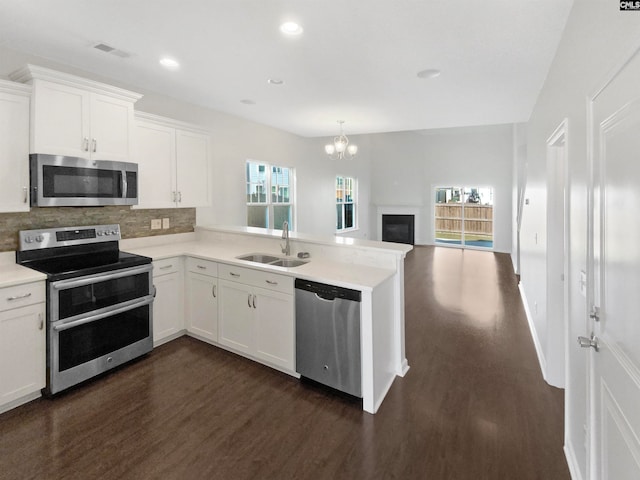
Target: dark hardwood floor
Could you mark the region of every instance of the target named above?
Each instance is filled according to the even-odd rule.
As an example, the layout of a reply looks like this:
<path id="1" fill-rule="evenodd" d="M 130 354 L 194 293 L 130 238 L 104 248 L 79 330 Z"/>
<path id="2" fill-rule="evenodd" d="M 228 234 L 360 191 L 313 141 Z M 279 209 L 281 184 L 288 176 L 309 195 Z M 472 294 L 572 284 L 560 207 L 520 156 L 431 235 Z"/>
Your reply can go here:
<path id="1" fill-rule="evenodd" d="M 0 416 L 0 479 L 385 479 L 562 480 L 570 478 L 563 454 L 563 391 L 548 386 L 542 379 L 508 255 L 418 246 L 406 260 L 406 351 L 411 368 L 405 378 L 397 378 L 376 416 L 362 412 L 358 403 L 185 336 L 153 351 L 150 355 L 122 369 L 66 393 L 53 400 L 39 399 Z"/>

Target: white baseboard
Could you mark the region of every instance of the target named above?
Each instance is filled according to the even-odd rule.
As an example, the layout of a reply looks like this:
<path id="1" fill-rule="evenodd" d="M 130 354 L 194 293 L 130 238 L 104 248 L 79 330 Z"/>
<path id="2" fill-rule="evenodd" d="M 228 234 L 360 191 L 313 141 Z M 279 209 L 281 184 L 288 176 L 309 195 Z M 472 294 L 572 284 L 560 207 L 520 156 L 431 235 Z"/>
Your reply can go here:
<path id="1" fill-rule="evenodd" d="M 546 376 L 546 362 L 543 350 L 538 336 L 536 330 L 526 297 L 526 295 L 521 281 L 518 286 L 529 326 L 530 331 L 534 344 L 543 378 L 548 383 Z"/>

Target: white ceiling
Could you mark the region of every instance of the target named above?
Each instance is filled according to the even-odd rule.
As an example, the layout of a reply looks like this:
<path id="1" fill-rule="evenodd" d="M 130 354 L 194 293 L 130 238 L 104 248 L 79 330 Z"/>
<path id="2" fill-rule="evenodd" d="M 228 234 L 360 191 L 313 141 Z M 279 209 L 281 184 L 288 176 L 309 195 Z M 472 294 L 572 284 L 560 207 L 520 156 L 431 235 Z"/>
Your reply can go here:
<path id="1" fill-rule="evenodd" d="M 0 45 L 71 65 L 96 74 L 305 136 L 325 136 L 337 133 L 337 120 L 344 120 L 346 134 L 368 133 L 519 122 L 528 119 L 557 48 L 573 0 L 171 0 L 0 0 Z M 302 36 L 286 38 L 279 30 L 280 23 L 293 19 L 304 27 Z M 102 42 L 132 55 L 124 59 L 92 48 Z M 157 61 L 167 54 L 182 64 L 178 71 L 166 71 Z M 421 79 L 416 76 L 419 71 L 433 68 L 442 72 L 438 78 Z M 281 78 L 285 84 L 278 86 L 267 84 L 269 78 Z M 253 100 L 255 105 L 246 105 L 240 100 Z"/>

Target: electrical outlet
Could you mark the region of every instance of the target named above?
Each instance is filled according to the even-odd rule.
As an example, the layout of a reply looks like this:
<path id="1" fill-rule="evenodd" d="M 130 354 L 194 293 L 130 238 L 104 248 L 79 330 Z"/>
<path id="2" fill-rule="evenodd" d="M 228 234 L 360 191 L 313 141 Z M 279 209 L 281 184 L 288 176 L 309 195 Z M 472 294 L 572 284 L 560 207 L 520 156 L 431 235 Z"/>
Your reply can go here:
<path id="1" fill-rule="evenodd" d="M 157 229 L 161 229 L 162 225 L 161 220 L 159 219 L 152 219 L 151 222 L 151 229 L 153 230 Z"/>
<path id="2" fill-rule="evenodd" d="M 163 218 L 162 221 L 162 229 L 169 229 L 170 227 L 170 219 L 168 218 Z"/>

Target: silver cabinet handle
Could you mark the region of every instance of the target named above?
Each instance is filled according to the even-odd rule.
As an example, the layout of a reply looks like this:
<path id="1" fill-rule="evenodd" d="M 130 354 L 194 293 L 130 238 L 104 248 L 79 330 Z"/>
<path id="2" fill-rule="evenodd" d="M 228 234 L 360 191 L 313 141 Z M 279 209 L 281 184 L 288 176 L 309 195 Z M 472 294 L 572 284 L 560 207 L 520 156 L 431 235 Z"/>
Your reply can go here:
<path id="1" fill-rule="evenodd" d="M 272 285 L 278 285 L 278 282 L 277 281 L 265 280 L 267 284 Z"/>
<path id="2" fill-rule="evenodd" d="M 39 325 L 38 329 L 43 331 L 44 323 L 43 317 L 41 313 L 39 313 L 38 316 L 39 321 Z"/>
<path id="3" fill-rule="evenodd" d="M 28 199 L 28 187 L 24 186 L 23 189 L 24 196 L 23 199 L 23 203 L 27 203 Z"/>
<path id="4" fill-rule="evenodd" d="M 206 266 L 198 265 L 197 266 L 198 269 L 206 270 L 207 268 Z"/>
<path id="5" fill-rule="evenodd" d="M 167 265 L 159 267 L 159 269 L 163 270 L 172 268 L 173 266 L 174 265 L 171 264 Z"/>
<path id="6" fill-rule="evenodd" d="M 92 152 L 96 152 L 97 150 L 97 141 L 94 137 L 92 140 Z"/>
<path id="7" fill-rule="evenodd" d="M 252 307 L 251 303 L 251 299 L 252 295 L 250 294 L 248 294 L 248 307 L 250 308 Z"/>
<path id="8" fill-rule="evenodd" d="M 13 301 L 30 297 L 33 294 L 31 293 L 30 292 L 25 294 L 13 296 L 7 298 L 8 301 Z"/>
<path id="9" fill-rule="evenodd" d="M 257 309 L 256 302 L 256 295 L 253 295 L 253 300 L 252 302 L 254 310 L 256 307 Z"/>
<path id="10" fill-rule="evenodd" d="M 172 191 L 172 202 L 177 202 L 177 196 L 176 191 Z"/>
<path id="11" fill-rule="evenodd" d="M 178 191 L 178 203 L 181 203 L 182 201 L 182 196 L 181 191 Z"/>
<path id="12" fill-rule="evenodd" d="M 216 285 L 213 285 L 212 288 L 212 294 L 213 298 L 217 298 L 216 289 Z"/>
<path id="13" fill-rule="evenodd" d="M 229 272 L 229 274 L 233 277 L 240 277 L 240 274 L 238 274 L 233 272 Z"/>
<path id="14" fill-rule="evenodd" d="M 88 137 L 84 137 L 83 139 L 83 143 L 82 150 L 87 151 L 89 150 L 89 139 Z"/>

